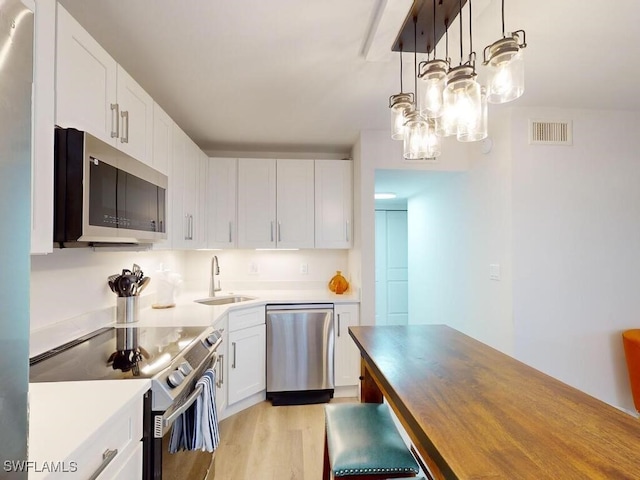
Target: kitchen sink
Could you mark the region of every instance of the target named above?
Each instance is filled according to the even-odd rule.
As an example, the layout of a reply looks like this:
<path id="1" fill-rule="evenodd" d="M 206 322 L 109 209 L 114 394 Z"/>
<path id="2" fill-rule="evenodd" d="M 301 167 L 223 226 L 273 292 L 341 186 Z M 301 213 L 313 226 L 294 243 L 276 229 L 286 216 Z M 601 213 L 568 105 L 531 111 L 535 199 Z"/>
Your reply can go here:
<path id="1" fill-rule="evenodd" d="M 255 300 L 255 297 L 244 296 L 232 295 L 234 296 L 213 297 L 194 301 L 205 305 L 216 306 L 234 303 L 238 303 L 253 300 Z"/>

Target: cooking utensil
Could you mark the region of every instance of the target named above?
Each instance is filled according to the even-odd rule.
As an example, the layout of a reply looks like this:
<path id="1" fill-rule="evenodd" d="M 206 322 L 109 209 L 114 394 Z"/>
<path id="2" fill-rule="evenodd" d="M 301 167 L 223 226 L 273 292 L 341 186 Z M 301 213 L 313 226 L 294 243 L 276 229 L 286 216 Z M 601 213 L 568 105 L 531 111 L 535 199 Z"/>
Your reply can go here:
<path id="1" fill-rule="evenodd" d="M 146 287 L 149 283 L 150 281 L 150 277 L 144 277 L 140 282 L 138 285 L 137 294 L 140 294 Z"/>

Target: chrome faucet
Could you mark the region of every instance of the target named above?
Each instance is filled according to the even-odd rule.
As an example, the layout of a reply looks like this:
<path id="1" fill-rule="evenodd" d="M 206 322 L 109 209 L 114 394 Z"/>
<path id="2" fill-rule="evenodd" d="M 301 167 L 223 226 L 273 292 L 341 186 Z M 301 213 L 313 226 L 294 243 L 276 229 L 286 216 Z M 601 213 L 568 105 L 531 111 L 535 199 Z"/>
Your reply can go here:
<path id="1" fill-rule="evenodd" d="M 209 296 L 214 297 L 216 292 L 221 291 L 220 281 L 218 279 L 218 288 L 215 287 L 215 277 L 220 275 L 220 272 L 217 255 L 214 255 L 211 260 L 211 270 L 210 281 Z"/>

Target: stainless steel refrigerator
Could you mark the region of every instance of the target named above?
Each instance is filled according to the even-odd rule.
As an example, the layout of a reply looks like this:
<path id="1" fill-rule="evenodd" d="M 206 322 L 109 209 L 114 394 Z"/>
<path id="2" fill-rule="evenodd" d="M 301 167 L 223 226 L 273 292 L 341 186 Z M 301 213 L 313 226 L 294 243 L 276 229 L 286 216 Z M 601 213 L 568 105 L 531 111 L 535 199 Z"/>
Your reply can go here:
<path id="1" fill-rule="evenodd" d="M 316 403 L 327 402 L 334 395 L 334 333 L 333 304 L 306 304 L 304 305 L 267 305 L 266 310 L 267 354 L 267 397 L 275 405 Z"/>
<path id="2" fill-rule="evenodd" d="M 27 478 L 26 470 L 19 472 L 19 464 L 6 462 L 26 461 L 27 456 L 27 403 L 29 347 L 29 297 L 31 210 L 31 119 L 32 105 L 34 17 L 32 9 L 24 4 L 33 5 L 33 1 L 0 0 L 0 216 L 2 223 L 0 230 L 0 335 L 0 478 Z"/>

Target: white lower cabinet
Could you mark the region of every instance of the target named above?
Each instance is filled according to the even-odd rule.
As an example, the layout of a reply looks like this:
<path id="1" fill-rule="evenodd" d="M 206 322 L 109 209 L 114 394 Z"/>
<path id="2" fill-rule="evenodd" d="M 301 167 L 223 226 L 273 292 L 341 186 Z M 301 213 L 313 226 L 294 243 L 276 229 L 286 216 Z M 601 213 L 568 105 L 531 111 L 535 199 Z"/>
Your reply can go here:
<path id="1" fill-rule="evenodd" d="M 266 336 L 265 313 L 264 306 L 230 312 L 228 319 L 229 334 L 228 341 L 228 404 L 231 405 L 265 389 L 266 385 Z"/>
<path id="2" fill-rule="evenodd" d="M 143 470 L 143 449 L 142 442 L 138 442 L 137 446 L 127 455 L 118 455 L 109 465 L 97 478 L 97 480 L 116 480 L 127 479 L 134 480 L 142 478 Z"/>
<path id="3" fill-rule="evenodd" d="M 69 462 L 73 461 L 77 466 L 76 478 L 88 478 L 100 470 L 99 480 L 125 478 L 133 480 L 142 478 L 142 454 L 143 416 L 143 398 L 141 396 L 128 402 L 115 413 L 109 420 L 93 433 L 90 439 L 74 452 L 69 458 Z M 119 475 L 120 470 L 124 472 L 134 472 L 134 475 Z M 55 475 L 49 478 L 59 478 Z"/>
<path id="4" fill-rule="evenodd" d="M 335 304 L 334 308 L 335 322 L 334 328 L 335 334 L 335 357 L 334 361 L 335 377 L 335 386 L 350 386 L 359 384 L 360 366 L 360 356 L 359 351 L 348 332 L 348 327 L 359 325 L 359 304 Z"/>

